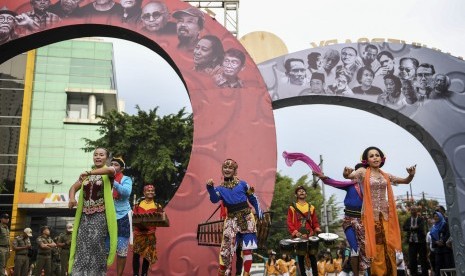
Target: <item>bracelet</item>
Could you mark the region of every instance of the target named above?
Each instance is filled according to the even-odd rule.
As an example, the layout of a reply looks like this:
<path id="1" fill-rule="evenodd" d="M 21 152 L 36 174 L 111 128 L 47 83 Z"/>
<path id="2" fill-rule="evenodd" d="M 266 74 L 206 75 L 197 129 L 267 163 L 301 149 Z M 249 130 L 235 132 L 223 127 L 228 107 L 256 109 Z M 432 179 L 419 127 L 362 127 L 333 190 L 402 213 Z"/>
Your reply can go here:
<path id="1" fill-rule="evenodd" d="M 91 171 L 86 171 L 87 175 L 91 175 Z"/>

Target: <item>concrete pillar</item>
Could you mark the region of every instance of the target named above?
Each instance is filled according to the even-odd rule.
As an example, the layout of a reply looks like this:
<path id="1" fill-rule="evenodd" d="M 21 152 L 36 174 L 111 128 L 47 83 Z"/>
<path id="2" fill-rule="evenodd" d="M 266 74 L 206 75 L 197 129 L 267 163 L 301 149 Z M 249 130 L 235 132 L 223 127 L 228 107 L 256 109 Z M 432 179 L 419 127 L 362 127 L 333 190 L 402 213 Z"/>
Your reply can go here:
<path id="1" fill-rule="evenodd" d="M 89 109 L 88 118 L 90 120 L 95 120 L 96 118 L 96 96 L 94 95 L 90 95 L 89 98 L 88 105 Z"/>

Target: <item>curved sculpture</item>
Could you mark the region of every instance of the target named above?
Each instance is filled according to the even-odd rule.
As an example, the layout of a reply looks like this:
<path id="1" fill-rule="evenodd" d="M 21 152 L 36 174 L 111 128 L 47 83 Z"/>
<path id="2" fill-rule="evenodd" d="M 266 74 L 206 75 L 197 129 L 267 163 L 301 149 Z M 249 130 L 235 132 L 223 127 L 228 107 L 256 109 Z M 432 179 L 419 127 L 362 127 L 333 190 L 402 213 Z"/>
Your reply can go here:
<path id="1" fill-rule="evenodd" d="M 451 231 L 454 241 L 454 250 L 456 266 L 460 275 L 465 275 L 464 237 L 465 229 L 465 185 L 463 168 L 465 163 L 465 62 L 454 57 L 434 50 L 402 44 L 378 43 L 373 44 L 363 43 L 334 45 L 297 52 L 261 63 L 259 68 L 266 83 L 275 109 L 296 105 L 309 104 L 335 104 L 360 109 L 390 120 L 405 129 L 418 139 L 429 152 L 435 163 L 443 180 Z"/>
<path id="2" fill-rule="evenodd" d="M 112 1 L 83 1 L 80 8 L 74 7 L 71 14 L 59 6 L 61 1 L 51 7 L 51 1 L 1 0 L 0 7 L 5 7 L 0 13 L 9 29 L 0 40 L 0 62 L 31 49 L 70 38 L 94 36 L 107 36 L 125 39 L 147 46 L 162 56 L 172 65 L 187 87 L 194 115 L 194 141 L 189 166 L 179 189 L 165 209 L 170 218 L 171 227 L 159 229 L 157 233 L 159 261 L 152 269 L 156 275 L 215 275 L 217 263 L 217 249 L 197 246 L 196 236 L 197 224 L 206 220 L 216 207 L 209 202 L 205 186 L 206 179 L 213 177 L 218 181 L 220 176 L 220 163 L 227 158 L 234 158 L 239 164 L 239 175 L 255 187 L 264 209 L 270 206 L 274 187 L 276 167 L 276 136 L 271 101 L 257 67 L 236 38 L 214 20 L 199 10 L 182 1 L 143 1 L 135 1 L 135 7 L 125 7 L 126 1 L 121 5 Z"/>

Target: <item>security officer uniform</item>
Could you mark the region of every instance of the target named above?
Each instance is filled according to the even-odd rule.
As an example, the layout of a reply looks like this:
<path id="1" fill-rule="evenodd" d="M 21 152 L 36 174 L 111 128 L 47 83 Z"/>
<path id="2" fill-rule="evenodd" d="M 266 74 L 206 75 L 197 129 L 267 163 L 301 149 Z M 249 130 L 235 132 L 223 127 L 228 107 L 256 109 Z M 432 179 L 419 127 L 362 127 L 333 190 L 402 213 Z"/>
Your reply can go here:
<path id="1" fill-rule="evenodd" d="M 45 274 L 43 275 L 51 275 L 51 260 L 52 248 L 51 246 L 41 247 L 44 245 L 56 245 L 50 237 L 43 234 L 44 230 L 49 227 L 42 227 L 41 230 L 41 236 L 38 237 L 37 240 L 38 251 L 36 265 L 34 273 L 34 275 L 38 276 L 42 275 L 41 274 L 42 269 L 44 269 Z"/>
<path id="2" fill-rule="evenodd" d="M 60 254 L 61 276 L 65 276 L 67 275 L 69 258 L 70 253 L 70 249 L 72 237 L 72 232 L 70 232 L 69 229 L 72 231 L 72 224 L 71 227 L 67 226 L 67 230 L 65 233 L 61 233 L 58 238 L 57 240 L 57 244 L 65 244 L 61 246 L 60 245 L 61 250 Z"/>
<path id="3" fill-rule="evenodd" d="M 14 271 L 14 276 L 27 276 L 29 271 L 29 261 L 28 252 L 31 247 L 31 243 L 29 237 L 31 232 L 26 232 L 26 230 L 31 228 L 26 228 L 24 234 L 17 236 L 13 241 L 13 247 L 15 250 Z M 22 249 L 15 249 L 20 247 Z"/>
<path id="4" fill-rule="evenodd" d="M 60 276 L 61 272 L 60 257 L 60 250 L 58 247 L 54 247 L 51 251 L 51 262 L 52 272 L 52 276 Z M 57 237 L 56 236 L 55 241 L 59 238 Z"/>
<path id="5" fill-rule="evenodd" d="M 9 258 L 9 236 L 10 234 L 8 226 L 5 222 L 4 220 L 9 219 L 9 215 L 7 214 L 2 214 L 0 218 L 3 220 L 0 224 L 0 274 L 1 276 L 5 275 L 4 273 L 7 262 Z"/>

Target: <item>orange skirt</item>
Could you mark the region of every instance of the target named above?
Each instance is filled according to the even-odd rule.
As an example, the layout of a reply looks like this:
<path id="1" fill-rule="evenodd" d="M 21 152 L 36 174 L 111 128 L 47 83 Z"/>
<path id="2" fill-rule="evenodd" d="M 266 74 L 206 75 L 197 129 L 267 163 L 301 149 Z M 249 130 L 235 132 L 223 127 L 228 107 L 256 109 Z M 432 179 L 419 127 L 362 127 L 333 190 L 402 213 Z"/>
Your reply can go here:
<path id="1" fill-rule="evenodd" d="M 156 238 L 155 233 L 150 233 L 148 234 L 138 234 L 134 235 L 134 240 L 133 251 L 138 254 L 144 258 L 148 261 L 149 261 L 150 265 L 154 264 L 157 260 L 156 243 Z"/>

